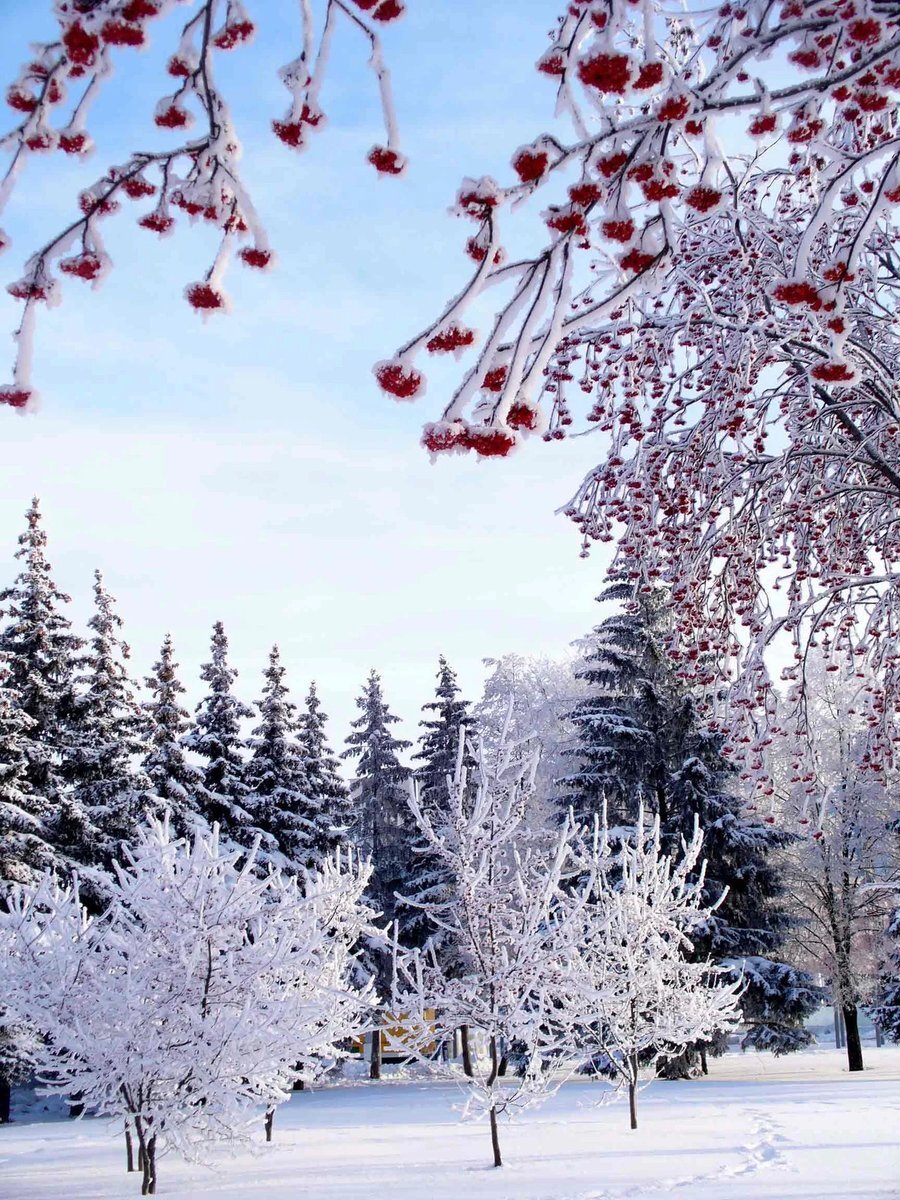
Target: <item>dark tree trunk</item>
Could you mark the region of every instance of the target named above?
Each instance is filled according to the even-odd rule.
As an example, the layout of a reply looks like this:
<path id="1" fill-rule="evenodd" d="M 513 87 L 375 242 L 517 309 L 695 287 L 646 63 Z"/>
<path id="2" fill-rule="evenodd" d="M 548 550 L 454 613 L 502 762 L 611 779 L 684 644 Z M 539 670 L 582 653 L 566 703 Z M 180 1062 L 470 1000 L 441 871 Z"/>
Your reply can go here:
<path id="1" fill-rule="evenodd" d="M 145 1156 L 144 1173 L 142 1185 L 142 1195 L 156 1194 L 156 1137 L 152 1135 L 147 1141 Z"/>
<path id="2" fill-rule="evenodd" d="M 0 1075 L 0 1124 L 5 1124 L 10 1122 L 11 1118 L 11 1083 L 7 1077 Z"/>
<path id="3" fill-rule="evenodd" d="M 266 1142 L 271 1142 L 275 1110 L 274 1108 L 271 1108 L 266 1111 L 265 1118 L 265 1130 Z"/>
<path id="4" fill-rule="evenodd" d="M 471 1079 L 474 1075 L 471 1054 L 469 1032 L 469 1025 L 461 1025 L 460 1032 L 464 1074 Z"/>
<path id="5" fill-rule="evenodd" d="M 502 1167 L 502 1160 L 499 1139 L 496 1105 L 492 1102 L 489 1113 L 491 1137 L 494 1161 L 494 1168 Z M 489 1087 L 493 1087 L 499 1074 L 499 1056 L 496 1036 L 492 1036 L 490 1040 L 491 1071 L 487 1082 Z"/>
<path id="6" fill-rule="evenodd" d="M 856 1072 L 864 1070 L 862 1047 L 859 1030 L 858 1015 L 858 1010 L 855 1004 L 843 1006 L 842 1013 L 846 1034 L 846 1043 L 849 1071 Z"/>
<path id="7" fill-rule="evenodd" d="M 700 1057 L 701 1071 L 704 1076 L 708 1076 L 709 1073 L 706 1046 L 701 1046 L 699 1051 Z"/>
<path id="8" fill-rule="evenodd" d="M 82 1116 L 84 1112 L 84 1104 L 80 1102 L 81 1093 L 75 1093 L 69 1106 L 68 1117 L 71 1119 L 76 1119 Z"/>
<path id="9" fill-rule="evenodd" d="M 379 1019 L 379 1021 L 372 1033 L 372 1038 L 370 1054 L 370 1067 L 369 1076 L 371 1080 L 381 1080 L 382 1056 L 382 1039 Z"/>
<path id="10" fill-rule="evenodd" d="M 630 1063 L 631 1075 L 629 1082 L 629 1096 L 630 1128 L 635 1131 L 638 1127 L 637 1120 L 637 1104 L 636 1100 L 637 1092 L 638 1066 L 638 1059 L 637 1055 L 633 1055 Z"/>
<path id="11" fill-rule="evenodd" d="M 507 1054 L 503 1054 L 500 1060 L 498 1071 L 498 1076 L 502 1078 L 506 1076 L 508 1069 L 509 1059 Z"/>
<path id="12" fill-rule="evenodd" d="M 126 1119 L 125 1128 L 125 1139 L 127 1167 L 127 1172 L 134 1172 L 135 1168 L 132 1135 L 130 1125 Z"/>

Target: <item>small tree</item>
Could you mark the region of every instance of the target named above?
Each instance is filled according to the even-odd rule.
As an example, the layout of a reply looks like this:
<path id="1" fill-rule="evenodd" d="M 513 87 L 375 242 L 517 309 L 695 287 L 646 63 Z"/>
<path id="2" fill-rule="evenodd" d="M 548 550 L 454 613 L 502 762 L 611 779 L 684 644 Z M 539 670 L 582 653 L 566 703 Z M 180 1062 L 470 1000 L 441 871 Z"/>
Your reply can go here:
<path id="1" fill-rule="evenodd" d="M 169 812 L 173 828 L 180 836 L 189 835 L 204 824 L 200 809 L 203 786 L 202 773 L 185 757 L 184 738 L 190 726 L 188 713 L 178 701 L 185 690 L 178 677 L 171 635 L 167 634 L 162 645 L 159 658 L 145 684 L 153 697 L 143 704 L 146 735 L 149 750 L 142 764 L 154 794 Z"/>
<path id="2" fill-rule="evenodd" d="M 327 715 L 322 712 L 315 681 L 312 681 L 305 699 L 305 706 L 297 721 L 298 737 L 306 781 L 306 793 L 311 811 L 311 848 L 313 853 L 320 856 L 329 854 L 338 846 L 347 844 L 351 837 L 355 818 L 347 785 L 340 776 L 337 759 L 332 750 L 326 733 Z"/>
<path id="3" fill-rule="evenodd" d="M 570 848 L 571 830 L 565 827 L 549 857 L 541 844 L 526 845 L 522 829 L 523 797 L 533 785 L 535 753 L 512 761 L 508 751 L 489 766 L 482 755 L 471 780 L 465 761 L 466 749 L 461 741 L 454 775 L 447 783 L 447 797 L 435 815 L 412 793 L 411 806 L 425 845 L 446 872 L 447 888 L 417 903 L 429 925 L 451 943 L 456 952 L 451 970 L 432 949 L 398 954 L 394 1009 L 405 1014 L 423 1043 L 465 1026 L 484 1035 L 489 1053 L 487 1064 L 475 1063 L 465 1111 L 470 1115 L 488 1114 L 495 1167 L 502 1166 L 498 1118 L 545 1099 L 562 1078 L 549 1069 L 551 1061 L 567 1048 L 567 1017 L 573 997 L 565 964 L 579 934 L 578 903 L 561 886 Z M 504 1050 L 515 1044 L 524 1047 L 525 1068 L 515 1080 L 500 1073 Z"/>
<path id="4" fill-rule="evenodd" d="M 245 777 L 245 765 L 242 755 L 241 720 L 252 716 L 252 711 L 235 696 L 232 690 L 238 672 L 227 664 L 228 642 L 223 625 L 219 620 L 213 627 L 210 661 L 201 668 L 201 679 L 209 685 L 208 694 L 197 704 L 193 727 L 184 735 L 184 746 L 205 760 L 201 811 L 209 825 L 218 824 L 222 835 L 245 847 L 252 842 L 252 821 L 247 808 L 249 790 Z"/>
<path id="5" fill-rule="evenodd" d="M 593 881 L 591 902 L 585 909 L 584 933 L 571 960 L 574 990 L 580 994 L 588 1020 L 573 1026 L 582 1041 L 594 1041 L 608 1069 L 628 1092 L 631 1128 L 637 1129 L 637 1094 L 640 1071 L 740 1021 L 738 995 L 742 981 L 730 978 L 726 969 L 692 958 L 691 929 L 709 920 L 716 907 L 704 901 L 704 868 L 697 868 L 703 839 L 698 825 L 678 861 L 662 853 L 659 817 L 647 829 L 641 809 L 633 838 L 617 838 L 615 851 L 611 851 L 608 830 L 597 827 L 580 866 Z"/>
<path id="6" fill-rule="evenodd" d="M 36 887 L 15 889 L 7 912 L 0 914 L 0 962 L 7 985 L 3 1001 L 7 1015 L 31 1021 L 46 1038 L 34 1053 L 47 1090 L 78 1098 L 90 1111 L 123 1117 L 133 1124 L 144 1156 L 143 1194 L 156 1192 L 156 1153 L 163 1147 L 201 1158 L 210 1142 L 245 1140 L 260 1103 L 270 1108 L 288 1098 L 298 1063 L 340 1053 L 339 1043 L 359 1026 L 369 996 L 350 982 L 353 944 L 368 926 L 368 911 L 360 903 L 368 870 L 332 861 L 310 877 L 302 891 L 296 878 L 255 872 L 255 854 L 220 847 L 217 830 L 197 837 L 191 845 L 171 839 L 167 823 L 155 822 L 145 831 L 116 874 L 110 905 L 101 917 L 89 917 L 74 886 L 63 888 L 47 877 Z"/>

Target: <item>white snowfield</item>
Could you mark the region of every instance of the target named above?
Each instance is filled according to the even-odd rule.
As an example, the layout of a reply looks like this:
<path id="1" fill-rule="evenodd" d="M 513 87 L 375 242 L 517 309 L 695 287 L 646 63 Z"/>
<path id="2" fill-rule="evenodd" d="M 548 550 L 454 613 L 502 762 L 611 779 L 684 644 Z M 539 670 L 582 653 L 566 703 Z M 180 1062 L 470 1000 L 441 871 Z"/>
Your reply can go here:
<path id="1" fill-rule="evenodd" d="M 842 1051 L 819 1050 L 778 1060 L 766 1055 L 731 1055 L 712 1064 L 712 1077 L 691 1083 L 655 1083 L 641 1094 L 638 1131 L 629 1131 L 627 1105 L 591 1107 L 608 1085 L 580 1080 L 568 1084 L 542 1108 L 500 1129 L 507 1164 L 499 1170 L 492 1168 L 487 1124 L 461 1123 L 453 1106 L 460 1104 L 460 1088 L 453 1083 L 404 1080 L 341 1086 L 297 1094 L 277 1112 L 273 1145 L 260 1144 L 258 1154 L 217 1154 L 213 1168 L 190 1165 L 166 1154 L 160 1162 L 158 1195 L 173 1200 L 577 1200 L 635 1200 L 670 1196 L 687 1200 L 898 1200 L 900 1196 L 900 1047 L 867 1048 L 869 1067 L 863 1075 L 847 1075 Z M 4 1200 L 110 1200 L 140 1195 L 138 1175 L 126 1176 L 120 1123 L 102 1119 L 52 1120 L 36 1113 L 0 1130 L 0 1197 Z"/>

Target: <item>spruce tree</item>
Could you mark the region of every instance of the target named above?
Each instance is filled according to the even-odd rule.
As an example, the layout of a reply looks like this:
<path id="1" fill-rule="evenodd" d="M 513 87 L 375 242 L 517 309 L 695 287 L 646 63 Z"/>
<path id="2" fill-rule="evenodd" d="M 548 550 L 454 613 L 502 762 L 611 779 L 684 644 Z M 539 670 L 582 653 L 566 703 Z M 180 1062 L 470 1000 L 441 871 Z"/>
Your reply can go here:
<path id="1" fill-rule="evenodd" d="M 64 787 L 65 764 L 71 749 L 73 725 L 77 709 L 74 683 L 77 655 L 84 643 L 74 634 L 62 608 L 71 599 L 54 585 L 46 555 L 47 538 L 41 523 L 40 503 L 36 497 L 27 513 L 27 528 L 20 538 L 16 558 L 23 560 L 24 567 L 11 586 L 0 592 L 0 619 L 7 617 L 9 622 L 0 633 L 0 652 L 7 665 L 7 687 L 12 691 L 16 704 L 30 721 L 24 740 L 27 788 L 46 802 L 50 822 L 57 816 Z"/>
<path id="2" fill-rule="evenodd" d="M 33 883 L 45 869 L 53 868 L 56 863 L 55 849 L 47 840 L 48 831 L 46 827 L 47 807 L 45 800 L 31 790 L 28 780 L 27 737 L 32 724 L 31 720 L 16 704 L 14 693 L 6 686 L 8 671 L 4 662 L 0 659 L 0 904 L 7 885 Z"/>
<path id="3" fill-rule="evenodd" d="M 201 810 L 208 824 L 218 823 L 223 837 L 248 848 L 253 838 L 252 820 L 248 811 L 248 789 L 245 779 L 245 765 L 242 753 L 241 720 L 253 716 L 252 711 L 231 692 L 238 672 L 228 665 L 228 641 L 221 621 L 213 626 L 210 661 L 201 668 L 201 679 L 209 685 L 208 694 L 197 704 L 193 728 L 184 737 L 184 747 L 205 759 Z"/>
<path id="4" fill-rule="evenodd" d="M 361 714 L 352 724 L 353 731 L 346 739 L 347 748 L 340 757 L 357 759 L 355 789 L 358 817 L 354 828 L 355 840 L 361 851 L 372 858 L 373 870 L 370 895 L 388 921 L 393 921 L 397 915 L 395 891 L 408 891 L 412 862 L 412 849 L 416 836 L 416 826 L 407 800 L 410 771 L 399 762 L 398 754 L 411 746 L 411 742 L 393 737 L 389 727 L 400 719 L 390 712 L 383 695 L 381 677 L 372 669 L 361 695 L 356 702 Z"/>
<path id="5" fill-rule="evenodd" d="M 876 1003 L 869 1009 L 871 1018 L 888 1038 L 900 1044 L 900 902 L 892 910 L 885 930 L 883 955 L 878 979 Z M 892 831 L 900 835 L 900 819 L 892 824 Z"/>
<path id="6" fill-rule="evenodd" d="M 250 737 L 251 756 L 244 775 L 251 794 L 248 799 L 256 825 L 265 838 L 260 855 L 262 861 L 274 862 L 293 873 L 316 863 L 317 856 L 313 848 L 314 826 L 306 790 L 306 778 L 302 751 L 296 737 L 296 706 L 290 699 L 278 647 L 274 646 L 263 674 L 265 681 L 262 697 L 257 705 L 261 719 Z"/>
<path id="7" fill-rule="evenodd" d="M 373 668 L 356 703 L 362 714 L 354 721 L 341 758 L 357 760 L 353 793 L 358 815 L 354 827 L 354 839 L 361 852 L 371 858 L 372 869 L 367 896 L 368 903 L 380 914 L 382 923 L 398 922 L 403 937 L 405 912 L 398 908 L 397 894 L 410 894 L 413 868 L 413 847 L 417 838 L 417 828 L 407 799 L 410 771 L 399 762 L 398 754 L 410 747 L 411 743 L 394 737 L 389 727 L 400 719 L 390 712 L 383 695 L 381 678 Z M 390 994 L 391 964 L 389 953 L 382 946 L 368 945 L 360 948 L 360 963 L 374 975 L 377 988 L 383 998 Z M 381 1078 L 381 1034 L 376 1030 L 372 1038 L 371 1078 Z"/>
<path id="8" fill-rule="evenodd" d="M 322 711 L 315 681 L 312 681 L 305 699 L 305 708 L 300 714 L 297 725 L 305 776 L 305 792 L 309 806 L 312 825 L 310 841 L 312 854 L 319 860 L 350 839 L 354 816 L 348 788 L 339 774 L 338 760 L 332 750 L 326 733 L 327 715 Z"/>
<path id="9" fill-rule="evenodd" d="M 794 836 L 745 814 L 742 800 L 734 791 L 734 768 L 722 753 L 722 738 L 704 727 L 692 696 L 684 691 L 664 650 L 667 621 L 664 593 L 635 594 L 629 585 L 618 584 L 607 590 L 599 599 L 625 601 L 628 610 L 607 618 L 594 632 L 579 676 L 588 684 L 588 694 L 569 715 L 577 734 L 571 751 L 578 768 L 561 782 L 561 804 L 587 822 L 607 808 L 610 825 L 633 826 L 640 804 L 660 819 L 664 850 L 677 857 L 692 835 L 695 818 L 703 831 L 706 868 L 704 904 L 713 903 L 728 888 L 725 899 L 703 928 L 692 932 L 693 956 L 731 965 L 748 982 L 741 1000 L 747 1031 L 743 1045 L 785 1053 L 807 1044 L 810 1038 L 802 1023 L 821 1003 L 821 993 L 807 973 L 777 959 L 794 921 L 783 908 L 784 887 L 776 855 Z M 670 1074 L 694 1066 L 689 1054 Z"/>
<path id="10" fill-rule="evenodd" d="M 62 808 L 71 824 L 73 843 L 72 856 L 80 866 L 109 868 L 120 853 L 121 844 L 133 841 L 139 821 L 147 814 L 149 781 L 136 765 L 148 750 L 142 734 L 141 710 L 126 665 L 131 650 L 121 636 L 122 621 L 114 609 L 114 600 L 104 585 L 102 573 L 97 569 L 94 584 L 95 611 L 89 622 L 91 635 L 79 678 L 78 717 L 67 773 L 70 786 Z"/>
<path id="11" fill-rule="evenodd" d="M 144 734 L 150 748 L 142 764 L 160 808 L 169 810 L 173 827 L 179 836 L 192 836 L 198 826 L 202 827 L 205 823 L 200 811 L 204 789 L 202 772 L 186 759 L 183 740 L 190 726 L 189 715 L 177 699 L 186 691 L 178 678 L 171 635 L 167 634 L 162 645 L 159 658 L 146 682 L 152 698 L 142 705 L 144 716 Z"/>

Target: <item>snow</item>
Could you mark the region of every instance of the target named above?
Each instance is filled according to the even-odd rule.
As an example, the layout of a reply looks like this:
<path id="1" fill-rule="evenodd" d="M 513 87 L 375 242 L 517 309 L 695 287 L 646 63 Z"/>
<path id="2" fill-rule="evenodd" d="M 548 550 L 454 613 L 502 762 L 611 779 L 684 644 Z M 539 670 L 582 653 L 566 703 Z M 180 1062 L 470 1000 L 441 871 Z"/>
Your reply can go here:
<path id="1" fill-rule="evenodd" d="M 508 1166 L 491 1169 L 488 1126 L 462 1123 L 457 1115 L 462 1093 L 457 1084 L 405 1078 L 374 1084 L 347 1084 L 296 1095 L 277 1112 L 273 1144 L 260 1143 L 258 1153 L 217 1154 L 214 1168 L 201 1167 L 167 1156 L 160 1163 L 159 1195 L 175 1200 L 297 1200 L 535 1200 L 640 1200 L 674 1195 L 697 1200 L 896 1200 L 900 1192 L 900 1047 L 866 1048 L 869 1068 L 860 1077 L 847 1074 L 843 1053 L 826 1048 L 778 1059 L 765 1054 L 730 1055 L 713 1063 L 711 1078 L 690 1082 L 656 1083 L 643 1093 L 638 1131 L 628 1130 L 627 1106 L 591 1107 L 609 1085 L 585 1081 L 568 1083 L 542 1108 L 501 1131 Z M 139 1194 L 138 1176 L 126 1177 L 121 1133 L 115 1122 L 99 1119 L 59 1120 L 56 1104 L 48 1100 L 0 1132 L 0 1197 L 4 1200 L 43 1200 L 64 1194 L 68 1200 L 111 1200 Z"/>

